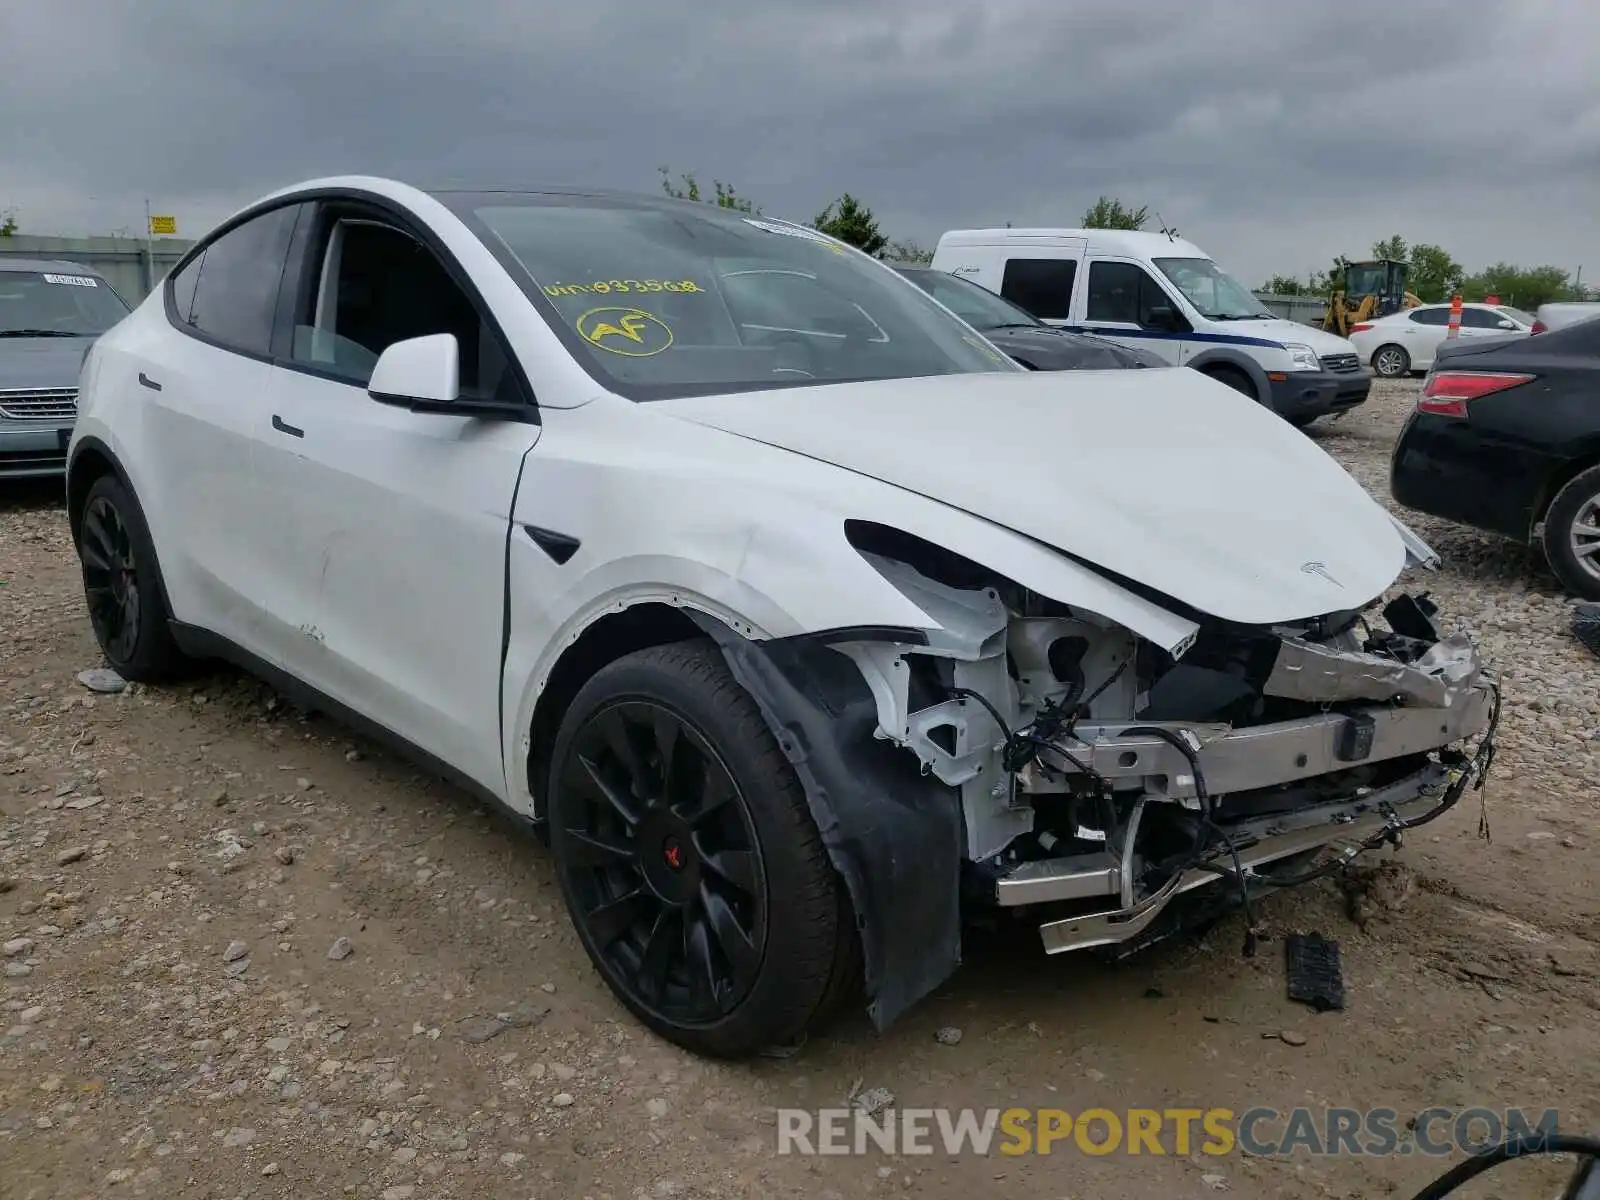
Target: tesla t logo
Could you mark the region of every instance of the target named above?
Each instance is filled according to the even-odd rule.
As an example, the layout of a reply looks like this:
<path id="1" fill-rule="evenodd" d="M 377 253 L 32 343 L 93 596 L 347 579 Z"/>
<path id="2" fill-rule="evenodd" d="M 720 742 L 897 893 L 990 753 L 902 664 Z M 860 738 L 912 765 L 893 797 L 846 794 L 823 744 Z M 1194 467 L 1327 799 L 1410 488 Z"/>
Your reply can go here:
<path id="1" fill-rule="evenodd" d="M 664 858 L 668 866 L 675 871 L 683 867 L 683 853 L 681 845 L 674 841 L 670 841 L 665 844 L 663 851 Z"/>
<path id="2" fill-rule="evenodd" d="M 577 331 L 587 342 L 600 349 L 626 356 L 643 357 L 660 353 L 672 345 L 673 335 L 668 325 L 660 318 L 642 309 L 627 307 L 603 307 L 589 310 L 580 315 L 575 323 Z"/>
<path id="3" fill-rule="evenodd" d="M 1304 573 L 1317 576 L 1336 586 L 1343 587 L 1336 578 L 1330 573 L 1325 564 L 1319 561 L 1312 561 L 1302 564 L 1300 569 Z"/>

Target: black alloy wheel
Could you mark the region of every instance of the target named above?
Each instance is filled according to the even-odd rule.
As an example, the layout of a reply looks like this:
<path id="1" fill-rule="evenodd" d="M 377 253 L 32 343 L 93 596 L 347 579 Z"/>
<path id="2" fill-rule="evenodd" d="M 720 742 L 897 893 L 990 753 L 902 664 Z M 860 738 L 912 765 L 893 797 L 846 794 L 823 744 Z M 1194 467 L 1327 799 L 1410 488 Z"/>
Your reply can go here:
<path id="1" fill-rule="evenodd" d="M 111 497 L 101 494 L 93 496 L 85 508 L 80 535 L 80 550 L 86 598 L 92 627 L 104 652 L 113 663 L 126 663 L 134 657 L 141 628 L 141 574 L 129 526 Z"/>
<path id="2" fill-rule="evenodd" d="M 129 488 L 112 474 L 102 475 L 90 482 L 76 526 L 76 540 L 91 627 L 107 661 L 124 679 L 151 684 L 177 677 L 193 665 L 176 645 L 169 623 L 170 614 L 157 557 L 141 507 Z"/>
<path id="3" fill-rule="evenodd" d="M 726 763 L 683 713 L 657 699 L 619 699 L 592 713 L 577 730 L 562 772 L 563 803 L 558 838 L 575 922 L 612 979 L 640 1009 L 673 1026 L 705 1026 L 722 1019 L 749 995 L 761 968 L 767 936 L 769 897 L 757 836 L 747 802 Z"/>

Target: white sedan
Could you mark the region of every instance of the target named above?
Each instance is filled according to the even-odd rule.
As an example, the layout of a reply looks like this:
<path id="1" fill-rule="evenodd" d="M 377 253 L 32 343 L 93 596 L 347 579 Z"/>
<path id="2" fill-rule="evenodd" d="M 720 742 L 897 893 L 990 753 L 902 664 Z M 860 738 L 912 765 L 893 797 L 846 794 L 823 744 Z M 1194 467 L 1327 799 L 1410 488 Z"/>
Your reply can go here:
<path id="1" fill-rule="evenodd" d="M 1398 378 L 1415 371 L 1425 371 L 1431 367 L 1437 350 L 1447 339 L 1451 304 L 1424 305 L 1355 324 L 1349 337 L 1362 361 L 1381 377 Z M 1527 336 L 1533 332 L 1535 317 L 1510 306 L 1470 303 L 1464 304 L 1458 337 L 1470 340 L 1487 337 Z"/>
<path id="2" fill-rule="evenodd" d="M 883 1028 L 960 963 L 963 904 L 1030 915 L 1048 952 L 1148 941 L 1205 909 L 1323 869 L 1307 861 L 1334 843 L 1353 854 L 1447 809 L 1487 761 L 1497 707 L 1470 641 L 1437 633 L 1425 598 L 1369 612 L 1403 569 L 1433 556 L 1315 444 L 1248 398 L 1195 372 L 1027 372 L 888 266 L 802 226 L 669 199 L 547 192 L 429 193 L 383 179 L 315 180 L 265 197 L 212 231 L 88 357 L 69 457 L 68 502 L 93 627 L 108 662 L 129 679 L 159 682 L 205 656 L 242 663 L 305 705 L 343 716 L 547 831 L 558 876 L 581 942 L 620 1001 L 660 1034 L 705 1054 L 738 1055 L 797 1040 L 838 1002 L 856 996 Z"/>

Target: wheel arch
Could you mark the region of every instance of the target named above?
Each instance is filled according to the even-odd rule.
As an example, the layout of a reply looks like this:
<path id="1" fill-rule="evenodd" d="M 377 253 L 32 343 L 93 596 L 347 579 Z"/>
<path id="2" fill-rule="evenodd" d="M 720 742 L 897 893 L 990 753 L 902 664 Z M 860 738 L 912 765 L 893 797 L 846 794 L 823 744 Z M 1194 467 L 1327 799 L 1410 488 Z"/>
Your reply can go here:
<path id="1" fill-rule="evenodd" d="M 533 800 L 533 819 L 542 823 L 546 814 L 545 792 L 551 752 L 562 716 L 587 681 L 609 664 L 638 650 L 706 636 L 703 628 L 682 608 L 656 600 L 642 600 L 603 614 L 586 626 L 557 656 L 535 701 L 527 732 L 526 783 Z"/>
<path id="2" fill-rule="evenodd" d="M 96 479 L 108 474 L 112 475 L 133 495 L 134 490 L 125 470 L 112 450 L 100 438 L 89 436 L 82 438 L 74 447 L 66 470 L 66 493 L 69 527 L 75 546 L 78 537 L 82 516 L 88 493 Z"/>
<path id="3" fill-rule="evenodd" d="M 1536 530 L 1545 519 L 1551 504 L 1560 493 L 1571 481 L 1584 472 L 1600 465 L 1600 444 L 1588 444 L 1547 477 L 1537 497 L 1529 529 L 1529 541 L 1537 540 Z"/>
<path id="4" fill-rule="evenodd" d="M 1257 403 L 1268 404 L 1271 396 L 1271 389 L 1265 370 L 1249 355 L 1233 348 L 1219 347 L 1196 354 L 1185 365 L 1204 374 L 1214 375 L 1222 371 L 1232 371 L 1244 376 L 1252 385 Z"/>

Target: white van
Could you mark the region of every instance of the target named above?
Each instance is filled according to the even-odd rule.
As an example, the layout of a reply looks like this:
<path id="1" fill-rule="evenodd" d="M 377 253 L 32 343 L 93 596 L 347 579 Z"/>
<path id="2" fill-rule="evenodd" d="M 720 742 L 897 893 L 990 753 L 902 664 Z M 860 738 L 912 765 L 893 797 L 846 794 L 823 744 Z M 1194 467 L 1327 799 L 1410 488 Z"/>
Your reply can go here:
<path id="1" fill-rule="evenodd" d="M 1223 271 L 1196 245 L 1162 233 L 1097 229 L 994 229 L 948 231 L 939 238 L 932 266 L 972 280 L 1009 299 L 1051 324 L 1082 330 L 1153 353 L 1175 366 L 1191 366 L 1259 400 L 1298 426 L 1360 404 L 1368 397 L 1371 381 L 1350 342 L 1324 331 L 1273 316 L 1247 288 Z"/>

